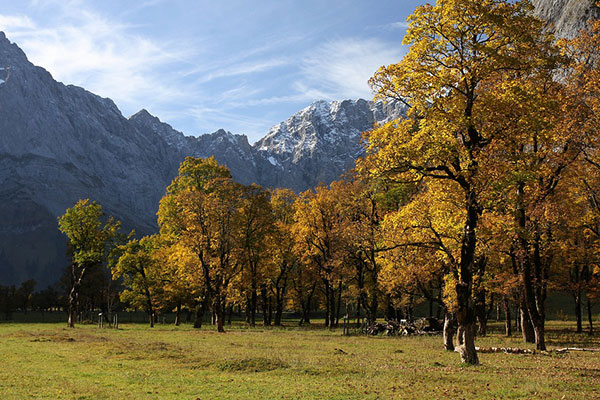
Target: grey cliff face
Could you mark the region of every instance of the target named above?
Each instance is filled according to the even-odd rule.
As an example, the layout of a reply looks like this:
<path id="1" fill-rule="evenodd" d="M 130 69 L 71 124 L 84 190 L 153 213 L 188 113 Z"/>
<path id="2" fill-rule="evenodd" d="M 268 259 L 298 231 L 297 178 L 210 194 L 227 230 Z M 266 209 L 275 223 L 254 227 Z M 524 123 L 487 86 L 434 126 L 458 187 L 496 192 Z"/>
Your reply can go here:
<path id="1" fill-rule="evenodd" d="M 592 19 L 596 19 L 600 18 L 600 10 L 596 5 L 596 0 L 531 0 L 535 8 L 535 13 L 538 17 L 551 23 L 556 36 L 562 38 L 572 38 L 576 36 L 580 30 L 586 28 L 588 21 Z"/>
<path id="2" fill-rule="evenodd" d="M 67 86 L 55 81 L 47 71 L 30 63 L 23 52 L 2 34 L 0 38 L 0 65 L 5 73 L 0 84 L 0 222 L 0 282 L 15 283 L 32 277 L 42 283 L 56 281 L 59 268 L 67 265 L 65 238 L 58 232 L 56 218 L 81 198 L 90 198 L 99 202 L 107 213 L 117 216 L 129 229 L 134 227 L 141 232 L 152 232 L 155 228 L 155 215 L 157 203 L 176 170 L 177 163 L 171 159 L 169 147 L 160 136 L 144 134 L 123 117 L 113 102 L 74 86 Z"/>

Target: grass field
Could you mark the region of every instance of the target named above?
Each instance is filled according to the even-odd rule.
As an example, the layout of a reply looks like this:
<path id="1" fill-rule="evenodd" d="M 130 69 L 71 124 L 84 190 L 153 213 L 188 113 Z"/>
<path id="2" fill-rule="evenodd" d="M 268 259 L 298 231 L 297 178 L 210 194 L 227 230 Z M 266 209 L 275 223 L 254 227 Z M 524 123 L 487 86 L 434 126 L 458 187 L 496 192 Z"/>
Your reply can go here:
<path id="1" fill-rule="evenodd" d="M 480 354 L 481 365 L 476 367 L 460 365 L 458 354 L 443 351 L 440 337 L 388 337 L 342 336 L 341 332 L 315 328 L 249 329 L 236 324 L 224 334 L 218 334 L 210 326 L 198 331 L 187 325 L 179 327 L 160 325 L 152 329 L 142 325 L 122 325 L 120 330 L 101 329 L 93 325 L 82 325 L 70 330 L 62 324 L 0 324 L 0 399 L 9 399 L 387 399 L 600 399 L 600 353 L 574 352 L 561 355 Z M 567 329 L 574 323 L 551 322 L 548 343 L 550 348 L 568 345 L 600 347 L 600 336 L 577 335 Z M 477 340 L 479 346 L 525 346 L 518 337 L 506 339 L 499 332 Z"/>

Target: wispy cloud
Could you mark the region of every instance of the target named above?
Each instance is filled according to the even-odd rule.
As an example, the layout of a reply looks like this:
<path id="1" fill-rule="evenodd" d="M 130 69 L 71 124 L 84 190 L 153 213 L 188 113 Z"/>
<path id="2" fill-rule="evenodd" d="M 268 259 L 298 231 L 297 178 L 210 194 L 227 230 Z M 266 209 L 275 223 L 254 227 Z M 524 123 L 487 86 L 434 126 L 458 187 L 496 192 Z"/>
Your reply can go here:
<path id="1" fill-rule="evenodd" d="M 28 17 L 20 17 L 0 15 L 0 22 L 11 39 L 16 41 L 25 51 L 32 62 L 49 70 L 55 78 L 66 83 L 79 85 L 97 94 L 114 99 L 120 106 L 126 109 L 133 108 L 153 99 L 164 101 L 181 101 L 185 94 L 175 88 L 170 78 L 164 71 L 168 66 L 180 60 L 182 53 L 177 47 L 157 42 L 136 34 L 133 26 L 105 18 L 78 1 L 72 1 L 67 5 L 57 5 L 60 9 L 59 22 L 48 26 L 33 23 Z M 48 7 L 48 3 L 33 2 L 31 6 L 41 8 Z"/>
<path id="2" fill-rule="evenodd" d="M 202 76 L 196 81 L 199 83 L 205 83 L 216 79 L 236 76 L 253 74 L 268 71 L 275 68 L 287 65 L 290 63 L 290 59 L 279 57 L 277 58 L 263 60 L 259 59 L 252 62 L 246 62 L 230 66 L 221 66 L 209 72 L 195 72 L 197 75 L 198 73 Z"/>
<path id="3" fill-rule="evenodd" d="M 385 27 L 385 28 L 393 30 L 396 29 L 406 29 L 409 27 L 409 23 L 405 21 L 397 21 L 383 26 Z"/>
<path id="4" fill-rule="evenodd" d="M 325 99 L 362 98 L 372 98 L 372 93 L 367 81 L 379 67 L 399 61 L 404 53 L 404 49 L 393 46 L 376 39 L 347 38 L 328 42 L 316 49 L 304 58 L 302 66 L 303 82 L 297 84 L 299 89 L 321 93 Z"/>

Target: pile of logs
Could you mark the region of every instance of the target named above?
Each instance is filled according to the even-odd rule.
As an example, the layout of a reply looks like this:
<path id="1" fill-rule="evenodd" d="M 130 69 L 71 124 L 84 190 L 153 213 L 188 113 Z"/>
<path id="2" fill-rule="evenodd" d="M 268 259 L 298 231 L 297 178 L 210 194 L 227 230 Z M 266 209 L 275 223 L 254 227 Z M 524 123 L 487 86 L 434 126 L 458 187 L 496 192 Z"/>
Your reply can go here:
<path id="1" fill-rule="evenodd" d="M 413 335 L 422 335 L 441 334 L 443 330 L 443 324 L 435 318 L 422 318 L 412 322 L 406 320 L 394 321 L 388 321 L 369 325 L 366 329 L 366 333 L 374 336 L 380 334 L 391 336 L 400 335 L 406 336 Z"/>

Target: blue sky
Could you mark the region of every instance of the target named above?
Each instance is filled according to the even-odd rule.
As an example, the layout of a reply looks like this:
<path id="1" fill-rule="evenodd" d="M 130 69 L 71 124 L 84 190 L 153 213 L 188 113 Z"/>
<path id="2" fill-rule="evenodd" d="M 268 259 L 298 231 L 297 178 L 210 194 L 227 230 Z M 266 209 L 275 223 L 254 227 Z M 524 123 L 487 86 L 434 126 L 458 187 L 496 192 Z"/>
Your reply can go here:
<path id="1" fill-rule="evenodd" d="M 406 29 L 405 19 L 421 1 L 411 0 L 258 0 L 252 1 L 156 0 L 140 1 L 112 0 L 93 1 L 75 0 L 0 0 L 0 28 L 25 51 L 32 62 L 49 70 L 58 81 L 81 86 L 99 95 L 113 99 L 126 117 L 143 108 L 190 136 L 211 132 L 221 128 L 249 136 L 251 142 L 258 140 L 274 125 L 314 101 L 373 97 L 366 81 L 379 66 L 399 61 L 406 50 L 400 45 Z"/>

